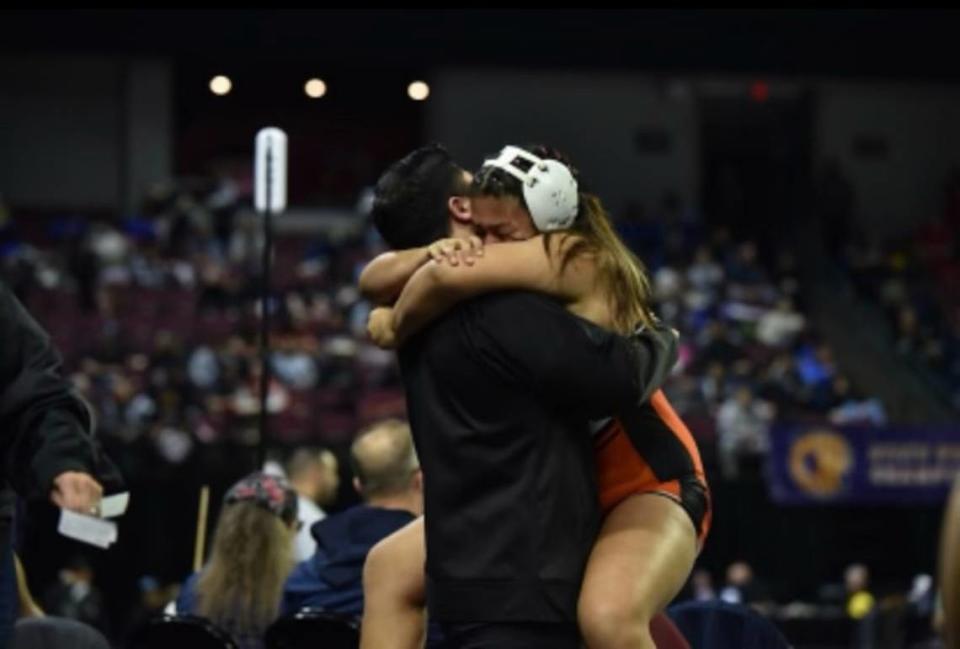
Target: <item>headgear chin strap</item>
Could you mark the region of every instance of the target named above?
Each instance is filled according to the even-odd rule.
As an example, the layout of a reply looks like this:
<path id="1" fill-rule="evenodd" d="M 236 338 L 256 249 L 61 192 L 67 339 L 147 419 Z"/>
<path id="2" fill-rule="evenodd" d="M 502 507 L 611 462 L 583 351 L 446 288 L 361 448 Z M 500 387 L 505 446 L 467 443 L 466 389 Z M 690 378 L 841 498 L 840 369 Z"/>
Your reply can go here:
<path id="1" fill-rule="evenodd" d="M 483 167 L 493 167 L 501 169 L 521 181 L 525 201 L 535 225 L 540 232 L 548 232 L 570 228 L 576 218 L 578 210 L 578 184 L 569 168 L 558 160 L 540 158 L 521 148 L 514 146 L 507 146 L 502 149 L 497 158 L 485 160 Z M 530 163 L 526 170 L 517 164 L 520 160 Z"/>

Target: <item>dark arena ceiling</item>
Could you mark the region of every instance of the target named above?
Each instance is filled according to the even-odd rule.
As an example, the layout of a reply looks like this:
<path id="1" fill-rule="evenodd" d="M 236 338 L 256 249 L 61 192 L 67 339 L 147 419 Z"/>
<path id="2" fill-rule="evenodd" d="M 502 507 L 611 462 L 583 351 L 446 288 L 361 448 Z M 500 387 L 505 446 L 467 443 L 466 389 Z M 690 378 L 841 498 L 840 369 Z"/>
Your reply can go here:
<path id="1" fill-rule="evenodd" d="M 880 77 L 951 81 L 960 80 L 953 44 L 960 33 L 960 10 L 760 10 L 680 9 L 666 10 L 498 9 L 438 9 L 298 10 L 227 9 L 5 10 L 1 16 L 5 28 L 0 53 L 27 54 L 62 52 L 134 56 L 163 55 L 181 60 L 223 58 L 311 62 L 344 68 L 427 69 L 450 65 L 532 67 L 619 68 L 661 73 L 742 73 L 792 75 Z"/>

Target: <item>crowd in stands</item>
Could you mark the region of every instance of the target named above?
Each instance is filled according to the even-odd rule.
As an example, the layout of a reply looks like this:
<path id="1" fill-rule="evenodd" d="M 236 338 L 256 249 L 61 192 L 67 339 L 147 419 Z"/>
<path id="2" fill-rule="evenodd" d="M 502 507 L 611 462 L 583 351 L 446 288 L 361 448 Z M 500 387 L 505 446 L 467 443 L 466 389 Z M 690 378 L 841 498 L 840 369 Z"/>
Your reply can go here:
<path id="1" fill-rule="evenodd" d="M 851 241 L 844 252 L 846 265 L 859 293 L 883 309 L 893 335 L 896 353 L 917 367 L 926 370 L 933 389 L 946 398 L 955 408 L 960 409 L 960 286 L 960 181 L 959 170 L 951 176 L 945 185 L 944 208 L 941 216 L 921 223 L 911 235 L 885 241 L 864 237 Z"/>
<path id="2" fill-rule="evenodd" d="M 354 474 L 353 484 L 363 502 L 340 512 L 322 517 L 306 527 L 299 506 L 312 500 L 297 492 L 283 475 L 255 471 L 232 486 L 226 495 L 213 540 L 210 557 L 201 570 L 188 578 L 167 612 L 183 615 L 198 615 L 209 620 L 236 639 L 241 649 L 262 649 L 268 628 L 282 615 L 293 615 L 308 607 L 338 614 L 358 621 L 364 609 L 363 576 L 365 558 L 375 544 L 423 513 L 422 479 L 409 425 L 399 420 L 384 420 L 359 433 L 349 453 Z M 286 465 L 286 474 L 301 477 L 309 463 L 308 452 L 296 453 Z M 313 541 L 313 551 L 305 557 L 295 556 L 300 547 L 296 533 L 305 526 Z M 321 462 L 321 454 L 314 454 L 315 462 Z"/>
<path id="3" fill-rule="evenodd" d="M 148 449 L 173 466 L 185 460 L 197 446 L 220 442 L 255 443 L 261 367 L 257 347 L 261 235 L 256 215 L 249 208 L 249 195 L 229 179 L 160 185 L 152 190 L 140 215 L 111 224 L 77 217 L 55 219 L 32 231 L 7 211 L 0 223 L 0 273 L 55 338 L 76 385 L 98 410 L 101 434 L 131 448 Z M 793 259 L 787 250 L 760 261 L 755 241 L 734 241 L 725 230 L 705 231 L 693 213 L 683 211 L 676 197 L 666 196 L 663 209 L 650 218 L 628 211 L 618 225 L 622 237 L 647 265 L 654 288 L 658 315 L 682 332 L 681 358 L 665 390 L 675 407 L 706 446 L 717 445 L 719 466 L 731 477 L 737 474 L 738 457 L 762 455 L 768 446 L 770 425 L 777 419 L 883 424 L 886 418 L 881 402 L 861 394 L 835 363 L 831 349 L 805 316 Z M 404 413 L 402 390 L 392 354 L 374 347 L 366 338 L 365 323 L 370 306 L 357 293 L 355 279 L 365 263 L 383 248 L 374 231 L 358 213 L 355 231 L 334 241 L 327 234 L 278 236 L 271 283 L 272 353 L 268 407 L 276 442 L 344 444 L 358 427 L 374 419 Z"/>
<path id="4" fill-rule="evenodd" d="M 184 462 L 198 445 L 255 443 L 261 367 L 257 346 L 259 318 L 259 235 L 256 218 L 238 193 L 199 184 L 187 184 L 172 195 L 148 202 L 147 216 L 110 224 L 75 217 L 51 220 L 38 232 L 30 232 L 17 221 L 0 222 L 0 262 L 3 277 L 55 340 L 76 386 L 97 410 L 99 430 L 115 454 L 117 443 L 138 455 L 145 450 L 171 466 Z M 271 301 L 271 380 L 268 403 L 275 440 L 286 445 L 318 440 L 331 445 L 348 442 L 359 425 L 380 417 L 403 413 L 403 398 L 392 354 L 365 341 L 366 305 L 355 290 L 355 275 L 378 249 L 362 227 L 355 236 L 334 245 L 323 238 L 279 237 L 274 262 Z M 234 198 L 228 209 L 221 205 L 227 196 Z"/>
<path id="5" fill-rule="evenodd" d="M 887 422 L 882 402 L 861 393 L 835 362 L 831 347 L 804 313 L 795 260 L 789 250 L 770 251 L 763 264 L 755 241 L 734 241 L 724 229 L 705 232 L 695 216 L 678 209 L 676 199 L 668 196 L 660 213 L 650 218 L 628 216 L 620 225 L 621 235 L 648 265 L 653 283 L 657 314 L 681 332 L 680 363 L 664 390 L 678 411 L 708 448 L 715 437 L 718 467 L 726 477 L 737 477 L 741 460 L 755 460 L 768 450 L 771 424 L 775 421 L 828 421 L 837 425 L 859 423 L 882 425 Z"/>

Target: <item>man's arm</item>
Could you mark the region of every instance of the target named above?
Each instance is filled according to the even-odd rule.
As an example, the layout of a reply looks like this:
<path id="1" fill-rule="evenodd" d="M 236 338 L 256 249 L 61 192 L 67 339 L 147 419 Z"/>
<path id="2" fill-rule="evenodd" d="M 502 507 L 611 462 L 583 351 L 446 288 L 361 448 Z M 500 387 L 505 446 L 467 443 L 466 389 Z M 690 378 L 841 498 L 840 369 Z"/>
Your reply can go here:
<path id="1" fill-rule="evenodd" d="M 668 327 L 645 329 L 628 337 L 617 335 L 570 314 L 560 305 L 548 298 L 530 293 L 513 292 L 497 294 L 482 298 L 470 305 L 473 343 L 488 366 L 506 378 L 531 387 L 547 399 L 561 406 L 573 408 L 590 417 L 607 416 L 648 399 L 661 385 L 676 362 L 677 354 L 677 335 Z"/>
<path id="2" fill-rule="evenodd" d="M 101 486 L 90 476 L 105 473 L 107 479 L 119 484 L 123 480 L 106 459 L 101 457 L 91 433 L 91 414 L 85 404 L 71 392 L 69 385 L 61 376 L 60 359 L 46 334 L 5 286 L 0 285 L 0 456 L 5 474 L 18 493 L 25 497 L 50 497 L 56 505 L 86 512 L 99 501 Z"/>

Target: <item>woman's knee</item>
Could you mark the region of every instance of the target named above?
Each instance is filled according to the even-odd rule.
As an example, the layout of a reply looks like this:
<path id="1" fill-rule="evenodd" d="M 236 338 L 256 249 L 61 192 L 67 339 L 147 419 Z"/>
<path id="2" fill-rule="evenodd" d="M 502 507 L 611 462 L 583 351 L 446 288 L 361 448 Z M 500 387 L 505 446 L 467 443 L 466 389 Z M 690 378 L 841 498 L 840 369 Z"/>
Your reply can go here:
<path id="1" fill-rule="evenodd" d="M 653 612 L 641 602 L 631 602 L 626 599 L 589 597 L 581 597 L 578 607 L 578 615 L 581 632 L 589 649 L 654 649 L 649 627 Z"/>

